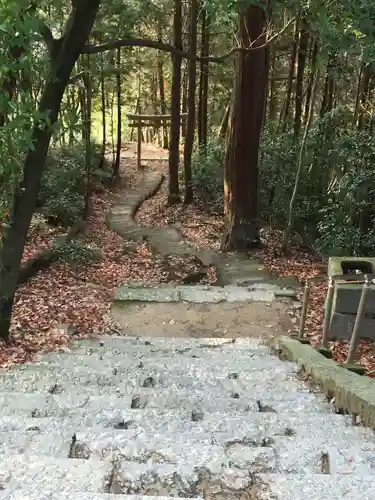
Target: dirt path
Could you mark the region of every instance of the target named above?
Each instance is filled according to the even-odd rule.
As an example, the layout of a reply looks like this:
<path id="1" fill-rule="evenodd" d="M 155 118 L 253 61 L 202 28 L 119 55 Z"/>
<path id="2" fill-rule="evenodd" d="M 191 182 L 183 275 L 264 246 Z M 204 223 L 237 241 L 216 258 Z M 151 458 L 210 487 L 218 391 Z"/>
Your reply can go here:
<path id="1" fill-rule="evenodd" d="M 216 304 L 210 303 L 198 304 L 176 303 L 151 303 L 113 304 L 112 309 L 112 315 L 114 319 L 122 328 L 126 335 L 135 336 L 194 337 L 220 337 L 224 338 L 247 337 L 265 338 L 278 334 L 286 334 L 293 326 L 288 310 L 288 305 L 280 301 L 269 303 L 258 302 L 244 303 L 224 303 Z"/>

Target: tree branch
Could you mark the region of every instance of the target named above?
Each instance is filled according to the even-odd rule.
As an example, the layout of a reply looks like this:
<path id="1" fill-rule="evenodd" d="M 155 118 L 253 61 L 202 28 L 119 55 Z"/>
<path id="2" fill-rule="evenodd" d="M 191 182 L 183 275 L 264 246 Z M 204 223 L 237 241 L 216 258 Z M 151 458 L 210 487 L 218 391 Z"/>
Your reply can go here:
<path id="1" fill-rule="evenodd" d="M 170 44 L 150 39 L 130 38 L 111 41 L 98 45 L 85 45 L 81 53 L 101 53 L 110 50 L 116 49 L 120 47 L 146 47 L 151 48 L 172 54 L 173 55 L 190 60 L 220 63 L 239 52 L 248 52 L 264 48 L 273 42 L 277 38 L 286 31 L 286 30 L 295 19 L 294 16 L 283 28 L 268 39 L 265 43 L 258 45 L 258 39 L 253 41 L 249 48 L 241 47 L 234 47 L 227 53 L 217 56 L 206 56 L 202 57 L 186 51 L 180 50 Z"/>

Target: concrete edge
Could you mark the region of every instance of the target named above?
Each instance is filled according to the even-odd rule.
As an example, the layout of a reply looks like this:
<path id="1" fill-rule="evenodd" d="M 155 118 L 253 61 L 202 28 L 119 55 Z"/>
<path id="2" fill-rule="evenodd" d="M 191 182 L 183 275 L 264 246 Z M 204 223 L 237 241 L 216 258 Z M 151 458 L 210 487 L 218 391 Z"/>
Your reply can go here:
<path id="1" fill-rule="evenodd" d="M 359 416 L 363 425 L 368 427 L 375 428 L 375 381 L 368 377 L 360 376 L 345 369 L 339 366 L 335 361 L 327 359 L 310 346 L 302 344 L 298 341 L 285 336 L 272 338 L 268 343 L 271 347 L 276 349 L 280 355 L 281 359 L 291 361 L 296 363 L 303 373 L 309 376 L 313 384 L 319 385 L 323 391 L 331 398 L 335 398 L 335 404 L 336 408 L 341 408 Z"/>

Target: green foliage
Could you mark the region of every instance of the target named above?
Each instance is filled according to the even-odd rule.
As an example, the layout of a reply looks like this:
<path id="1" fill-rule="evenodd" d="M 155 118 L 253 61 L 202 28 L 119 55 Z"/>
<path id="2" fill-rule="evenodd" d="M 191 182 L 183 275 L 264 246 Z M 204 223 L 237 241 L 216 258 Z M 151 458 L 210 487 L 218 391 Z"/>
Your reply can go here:
<path id="1" fill-rule="evenodd" d="M 192 159 L 192 172 L 193 176 L 192 180 L 194 190 L 199 199 L 206 205 L 209 205 L 217 210 L 221 210 L 223 206 L 223 179 L 224 157 L 225 151 L 223 142 L 216 139 L 212 139 L 208 142 L 206 150 L 202 148 L 198 148 L 194 151 Z"/>
<path id="2" fill-rule="evenodd" d="M 52 151 L 47 160 L 46 169 L 43 177 L 38 199 L 38 203 L 41 208 L 41 211 L 45 216 L 66 227 L 70 226 L 81 217 L 84 206 L 84 193 L 86 178 L 86 173 L 84 169 L 84 158 L 85 154 L 84 147 L 80 145 L 76 145 L 71 148 L 60 148 Z M 102 170 L 98 170 L 99 152 L 99 147 L 94 145 L 93 152 L 93 169 L 96 175 L 106 180 L 108 172 Z"/>
<path id="3" fill-rule="evenodd" d="M 369 255 L 375 251 L 375 173 L 372 168 L 375 161 L 375 137 L 370 129 L 359 131 L 352 128 L 352 115 L 344 108 L 338 108 L 315 122 L 310 132 L 307 147 L 307 152 L 300 182 L 295 209 L 295 229 L 306 236 L 323 252 L 333 255 Z M 300 144 L 294 140 L 291 133 L 279 134 L 268 128 L 264 132 L 261 171 L 261 207 L 262 217 L 272 225 L 285 227 L 290 199 L 294 184 L 298 152 Z"/>
<path id="4" fill-rule="evenodd" d="M 73 267 L 80 267 L 88 265 L 95 261 L 99 260 L 101 254 L 96 250 L 84 245 L 84 244 L 79 241 L 72 241 L 61 244 L 57 244 L 54 250 L 59 260 L 66 262 Z"/>

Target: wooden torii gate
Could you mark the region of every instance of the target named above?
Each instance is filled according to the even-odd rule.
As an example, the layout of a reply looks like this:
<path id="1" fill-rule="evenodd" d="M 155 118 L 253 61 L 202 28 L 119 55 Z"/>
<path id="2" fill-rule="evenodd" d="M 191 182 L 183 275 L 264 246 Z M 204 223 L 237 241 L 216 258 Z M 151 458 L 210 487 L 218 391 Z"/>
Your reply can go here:
<path id="1" fill-rule="evenodd" d="M 127 114 L 126 116 L 130 122 L 129 127 L 133 128 L 137 128 L 137 168 L 140 169 L 141 167 L 141 154 L 142 132 L 142 127 L 147 127 L 151 126 L 159 130 L 161 126 L 165 126 L 170 123 L 172 115 L 171 114 L 157 115 L 128 114 Z M 181 113 L 181 122 L 187 118 L 187 113 Z"/>

